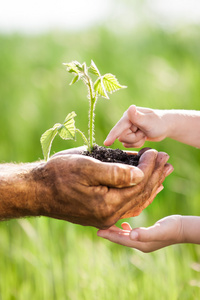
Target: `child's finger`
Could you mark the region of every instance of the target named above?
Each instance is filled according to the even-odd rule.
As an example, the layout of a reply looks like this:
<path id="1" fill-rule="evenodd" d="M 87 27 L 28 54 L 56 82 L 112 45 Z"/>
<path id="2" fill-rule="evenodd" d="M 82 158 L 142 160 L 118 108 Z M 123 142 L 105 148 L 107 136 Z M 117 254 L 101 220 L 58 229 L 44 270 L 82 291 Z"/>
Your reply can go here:
<path id="1" fill-rule="evenodd" d="M 143 146 L 146 140 L 146 137 L 145 137 L 139 141 L 135 143 L 123 143 L 123 146 L 126 148 L 139 148 Z"/>
<path id="2" fill-rule="evenodd" d="M 132 229 L 129 223 L 125 222 L 124 221 L 121 225 L 121 226 L 124 230 L 128 230 L 131 231 Z"/>
<path id="3" fill-rule="evenodd" d="M 142 131 L 138 130 L 136 133 L 130 132 L 132 133 L 124 134 L 120 135 L 118 139 L 120 142 L 127 143 L 136 144 L 145 137 L 144 133 Z"/>
<path id="4" fill-rule="evenodd" d="M 138 127 L 133 124 L 132 124 L 130 128 L 130 129 L 132 132 L 136 132 L 138 129 Z"/>
<path id="5" fill-rule="evenodd" d="M 109 228 L 105 230 L 113 231 L 118 232 L 123 230 L 115 225 L 114 225 Z M 100 230 L 99 229 L 99 231 L 100 231 Z"/>
<path id="6" fill-rule="evenodd" d="M 141 125 L 145 125 L 142 123 L 144 123 L 144 119 L 146 119 L 146 118 L 145 114 L 138 109 L 137 108 L 135 105 L 131 105 L 128 109 L 127 112 L 127 116 L 131 123 L 140 128 Z"/>
<path id="7" fill-rule="evenodd" d="M 129 231 L 114 231 L 107 229 L 109 230 L 98 230 L 97 234 L 98 236 L 106 239 L 112 242 L 129 247 L 132 247 L 134 243 L 130 238 L 129 233 Z"/>
<path id="8" fill-rule="evenodd" d="M 162 232 L 161 232 L 160 228 L 160 224 L 156 224 L 150 227 L 146 228 L 140 227 L 142 228 L 133 229 L 130 233 L 130 239 L 132 240 L 136 240 L 142 242 L 148 242 L 159 241 L 163 240 Z"/>
<path id="9" fill-rule="evenodd" d="M 111 130 L 108 135 L 104 143 L 105 146 L 109 146 L 113 144 L 113 143 L 126 129 L 130 128 L 131 124 L 127 117 L 126 112 L 124 115 Z"/>

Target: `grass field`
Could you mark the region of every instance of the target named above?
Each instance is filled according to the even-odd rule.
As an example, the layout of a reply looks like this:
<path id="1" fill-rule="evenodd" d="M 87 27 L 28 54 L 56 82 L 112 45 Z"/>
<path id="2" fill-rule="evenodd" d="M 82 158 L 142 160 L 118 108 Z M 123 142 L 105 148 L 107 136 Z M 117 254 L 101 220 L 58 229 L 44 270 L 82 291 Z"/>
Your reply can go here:
<path id="1" fill-rule="evenodd" d="M 109 130 L 121 116 L 130 104 L 155 108 L 200 109 L 200 58 L 199 27 L 190 27 L 174 32 L 166 31 L 152 25 L 127 32 L 123 36 L 104 28 L 98 28 L 78 33 L 54 32 L 38 36 L 0 35 L 0 158 L 1 162 L 21 162 L 34 161 L 42 158 L 39 140 L 42 133 L 56 122 L 62 122 L 67 114 L 73 110 L 77 113 L 76 126 L 87 133 L 87 117 L 88 105 L 83 84 L 79 83 L 69 88 L 70 76 L 61 64 L 72 60 L 85 61 L 89 64 L 92 58 L 102 73 L 110 72 L 116 75 L 121 84 L 128 85 L 127 89 L 112 95 L 110 100 L 100 99 L 96 108 L 96 142 L 101 145 Z M 87 228 L 61 221 L 44 218 L 7 221 L 0 223 L 0 300 L 48 299 L 101 300 L 123 299 L 152 300 L 199 299 L 200 289 L 200 247 L 193 245 L 177 245 L 149 254 L 144 254 L 138 251 L 113 244 L 97 237 L 95 228 Z M 159 143 L 147 143 L 146 145 L 168 153 L 175 170 L 166 180 L 164 184 L 165 188 L 151 205 L 138 217 L 129 220 L 133 226 L 149 226 L 161 218 L 170 214 L 200 215 L 200 190 L 199 186 L 200 160 L 199 150 L 170 140 L 166 140 Z M 76 142 L 64 142 L 56 138 L 52 148 L 52 153 L 64 149 L 81 145 L 82 141 L 78 137 Z M 123 148 L 117 141 L 113 146 Z"/>

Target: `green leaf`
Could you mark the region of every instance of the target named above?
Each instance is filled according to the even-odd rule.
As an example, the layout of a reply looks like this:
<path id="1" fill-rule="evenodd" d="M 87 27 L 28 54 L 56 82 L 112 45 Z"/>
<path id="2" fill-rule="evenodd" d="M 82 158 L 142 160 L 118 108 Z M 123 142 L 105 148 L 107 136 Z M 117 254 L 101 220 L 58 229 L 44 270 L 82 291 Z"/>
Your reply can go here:
<path id="1" fill-rule="evenodd" d="M 58 128 L 62 125 L 58 123 L 57 122 L 54 126 L 43 133 L 40 140 L 44 157 L 45 160 L 48 160 L 51 148 L 52 143 L 54 139 L 58 132 Z"/>
<path id="2" fill-rule="evenodd" d="M 82 65 L 82 69 L 85 74 L 87 74 L 87 67 L 85 61 Z"/>
<path id="3" fill-rule="evenodd" d="M 120 85 L 116 77 L 112 74 L 108 73 L 109 74 L 106 74 L 102 77 L 103 85 L 105 88 L 106 92 L 107 92 L 111 93 L 116 91 L 122 88 L 126 88 L 126 86 Z"/>
<path id="4" fill-rule="evenodd" d="M 98 94 L 99 95 L 107 99 L 109 99 L 109 97 L 107 93 L 112 93 L 122 88 L 126 88 L 126 86 L 124 86 L 120 85 L 118 81 L 114 75 L 109 73 L 103 76 L 99 77 L 95 82 L 94 85 L 94 89 Z"/>
<path id="5" fill-rule="evenodd" d="M 99 77 L 101 76 L 99 71 L 97 67 L 93 61 L 94 60 L 91 60 L 91 64 L 88 70 L 89 70 L 89 72 Z"/>
<path id="6" fill-rule="evenodd" d="M 79 71 L 83 71 L 84 69 L 84 62 L 82 66 L 78 61 L 72 61 L 72 62 L 76 67 Z"/>
<path id="7" fill-rule="evenodd" d="M 82 71 L 82 66 L 79 62 L 75 61 L 73 61 L 69 63 L 63 63 L 63 66 L 64 64 L 67 68 L 67 70 L 70 74 L 71 73 L 79 74 L 80 71 Z"/>
<path id="8" fill-rule="evenodd" d="M 73 63 L 63 63 L 63 66 L 64 64 L 67 68 L 65 69 L 70 73 L 76 73 L 77 74 L 78 73 L 78 69 L 76 67 Z"/>
<path id="9" fill-rule="evenodd" d="M 75 83 L 80 79 L 79 75 L 76 75 L 72 80 L 70 84 L 71 85 Z"/>
<path id="10" fill-rule="evenodd" d="M 70 112 L 65 119 L 64 123 L 58 128 L 58 132 L 60 137 L 65 140 L 71 139 L 75 139 L 75 132 L 76 132 L 74 116 L 75 118 L 76 114 L 75 112 Z"/>
<path id="11" fill-rule="evenodd" d="M 107 93 L 103 83 L 102 78 L 98 78 L 95 82 L 94 85 L 94 89 L 96 93 L 97 91 L 97 94 L 107 99 L 109 99 L 109 97 Z"/>

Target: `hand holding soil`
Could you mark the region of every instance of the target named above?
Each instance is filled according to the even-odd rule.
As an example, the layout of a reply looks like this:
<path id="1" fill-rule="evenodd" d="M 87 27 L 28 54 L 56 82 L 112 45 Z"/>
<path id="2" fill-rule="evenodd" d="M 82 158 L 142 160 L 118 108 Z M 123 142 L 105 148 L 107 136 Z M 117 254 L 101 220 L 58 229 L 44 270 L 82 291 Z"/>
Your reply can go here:
<path id="1" fill-rule="evenodd" d="M 48 162 L 33 170 L 35 181 L 37 188 L 37 205 L 39 205 L 39 214 L 53 218 L 60 219 L 79 224 L 93 226 L 103 229 L 107 228 L 114 224 L 120 219 L 135 216 L 140 214 L 142 210 L 152 202 L 156 195 L 162 188 L 162 184 L 165 178 L 173 171 L 173 167 L 167 163 L 169 156 L 165 153 L 154 150 L 148 150 L 142 154 L 137 167 L 116 163 L 105 163 L 83 155 L 79 155 L 80 148 L 60 152 L 53 156 Z"/>
<path id="2" fill-rule="evenodd" d="M 166 153 L 158 152 L 155 150 L 148 150 L 140 156 L 138 167 L 117 163 L 108 163 L 80 154 L 80 148 L 76 148 L 58 153 L 46 162 L 39 162 L 23 164 L 1 164 L 0 173 L 0 220 L 5 220 L 13 218 L 18 218 L 30 216 L 45 216 L 53 218 L 60 219 L 79 224 L 93 226 L 103 229 L 107 228 L 114 224 L 121 218 L 125 218 L 138 215 L 147 206 L 152 202 L 156 195 L 162 188 L 162 183 L 166 177 L 172 172 L 173 168 L 167 161 L 169 157 Z"/>

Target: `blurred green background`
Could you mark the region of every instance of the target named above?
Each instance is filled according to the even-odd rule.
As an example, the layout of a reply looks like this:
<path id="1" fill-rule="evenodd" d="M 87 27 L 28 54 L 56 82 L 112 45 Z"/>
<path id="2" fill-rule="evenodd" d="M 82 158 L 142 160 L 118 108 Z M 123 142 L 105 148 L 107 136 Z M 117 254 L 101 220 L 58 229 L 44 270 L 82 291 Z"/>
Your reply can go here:
<path id="1" fill-rule="evenodd" d="M 71 76 L 66 71 L 62 63 L 77 60 L 89 64 L 92 58 L 102 73 L 114 73 L 121 83 L 129 87 L 110 96 L 110 100 L 100 99 L 96 107 L 96 142 L 101 145 L 109 131 L 131 104 L 162 109 L 200 109 L 200 25 L 190 25 L 178 27 L 174 30 L 165 27 L 153 21 L 143 22 L 138 26 L 122 29 L 115 19 L 111 25 L 107 20 L 105 24 L 78 31 L 68 32 L 59 30 L 33 35 L 14 33 L 0 34 L 0 162 L 30 162 L 43 158 L 39 140 L 42 133 L 56 122 L 62 122 L 68 113 L 74 110 L 77 115 L 75 124 L 87 134 L 88 102 L 86 96 L 85 86 L 80 82 L 70 87 Z M 200 247 L 195 245 L 177 245 L 148 254 L 111 243 L 97 237 L 95 229 L 46 218 L 13 220 L 0 223 L 0 300 L 51 299 L 92 299 L 96 300 L 129 299 L 133 297 L 137 299 L 198 299 L 200 291 Z M 164 189 L 156 198 L 152 205 L 145 209 L 140 216 L 128 220 L 132 226 L 150 226 L 162 217 L 172 214 L 200 215 L 200 191 L 199 187 L 200 159 L 199 150 L 167 139 L 159 143 L 146 143 L 145 145 L 168 153 L 175 170 L 164 182 Z M 62 141 L 56 138 L 53 144 L 52 153 L 82 144 L 82 140 L 77 137 L 77 141 Z M 112 146 L 124 149 L 118 141 Z"/>

